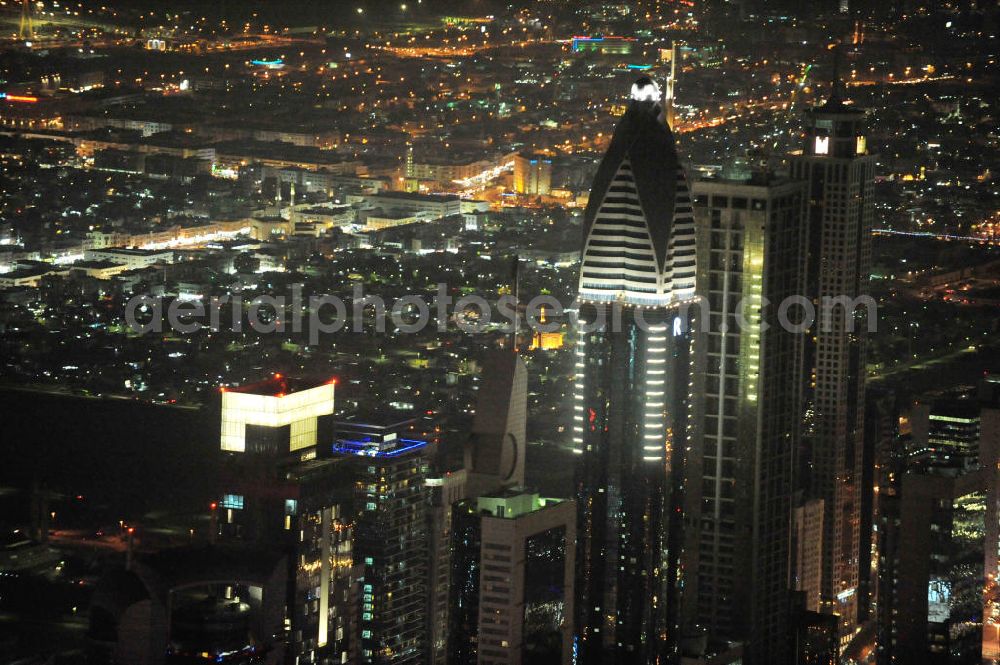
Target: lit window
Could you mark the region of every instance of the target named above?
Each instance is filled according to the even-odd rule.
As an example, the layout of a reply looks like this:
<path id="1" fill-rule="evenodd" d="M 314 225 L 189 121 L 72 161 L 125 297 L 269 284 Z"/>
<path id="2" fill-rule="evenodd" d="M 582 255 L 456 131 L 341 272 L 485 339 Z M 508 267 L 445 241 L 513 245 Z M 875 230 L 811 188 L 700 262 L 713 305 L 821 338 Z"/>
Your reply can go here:
<path id="1" fill-rule="evenodd" d="M 817 136 L 815 139 L 815 154 L 820 155 L 825 155 L 829 154 L 829 140 L 830 140 L 828 136 Z"/>
<path id="2" fill-rule="evenodd" d="M 244 505 L 244 498 L 242 495 L 228 494 L 224 494 L 222 501 L 222 507 L 229 509 L 243 509 Z"/>

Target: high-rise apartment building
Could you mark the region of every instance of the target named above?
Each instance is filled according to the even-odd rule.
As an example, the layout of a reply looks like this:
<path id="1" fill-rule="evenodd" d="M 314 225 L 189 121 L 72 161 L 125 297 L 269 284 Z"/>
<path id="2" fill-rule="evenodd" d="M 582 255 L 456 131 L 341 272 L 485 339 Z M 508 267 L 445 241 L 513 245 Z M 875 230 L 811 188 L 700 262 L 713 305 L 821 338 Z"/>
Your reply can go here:
<path id="1" fill-rule="evenodd" d="M 916 663 L 963 665 L 994 657 L 997 643 L 996 568 L 998 559 L 997 480 L 998 409 L 990 395 L 980 393 L 980 399 L 965 391 L 921 399 L 911 414 L 912 434 L 908 455 L 899 463 L 888 488 L 880 487 L 879 554 L 876 650 L 877 663 L 886 665 Z"/>
<path id="2" fill-rule="evenodd" d="M 494 352 L 484 361 L 471 433 L 464 446 L 462 468 L 438 473 L 426 480 L 430 497 L 429 520 L 429 567 L 431 584 L 429 590 L 429 620 L 430 658 L 432 663 L 446 663 L 449 634 L 449 595 L 452 582 L 452 513 L 456 502 L 524 485 L 527 400 L 527 371 L 524 361 L 512 350 L 502 349 Z"/>
<path id="3" fill-rule="evenodd" d="M 793 518 L 793 589 L 800 594 L 801 603 L 803 611 L 819 613 L 822 572 L 823 499 L 812 499 L 803 502 L 795 507 Z"/>
<path id="4" fill-rule="evenodd" d="M 880 600 L 891 608 L 885 642 L 881 644 L 881 662 L 902 664 L 917 663 L 932 665 L 974 665 L 981 662 L 982 655 L 985 567 L 988 519 L 997 515 L 987 504 L 992 469 L 985 468 L 944 470 L 940 467 L 919 465 L 904 474 L 901 483 L 895 551 L 886 553 L 894 558 L 893 579 L 887 581 L 887 597 Z"/>
<path id="5" fill-rule="evenodd" d="M 452 525 L 454 504 L 466 498 L 467 474 L 465 468 L 448 472 L 433 474 L 426 479 L 429 499 L 428 516 L 428 621 L 429 662 L 438 665 L 447 664 L 449 631 L 449 595 L 452 583 Z"/>
<path id="6" fill-rule="evenodd" d="M 552 171 L 552 162 L 551 157 L 539 154 L 518 154 L 514 158 L 514 192 L 530 196 L 546 196 L 551 192 Z"/>
<path id="7" fill-rule="evenodd" d="M 452 569 L 455 582 L 451 595 L 450 662 L 507 665 L 530 663 L 570 664 L 573 660 L 572 639 L 572 615 L 574 575 L 575 510 L 572 501 L 544 498 L 533 492 L 511 488 L 458 503 L 455 507 Z"/>
<path id="8" fill-rule="evenodd" d="M 912 450 L 912 455 L 925 459 L 928 464 L 953 468 L 973 468 L 979 465 L 980 406 L 973 398 L 949 400 L 925 400 L 914 406 L 911 418 L 914 444 L 920 448 Z"/>
<path id="9" fill-rule="evenodd" d="M 354 562 L 361 567 L 358 662 L 382 665 L 407 665 L 427 662 L 427 546 L 427 533 L 426 440 L 413 438 L 419 431 L 416 419 L 383 415 L 336 422 L 332 453 L 349 459 L 354 472 L 356 497 Z"/>
<path id="10" fill-rule="evenodd" d="M 327 660 L 352 660 L 356 654 L 356 581 L 358 573 L 353 564 L 354 488 L 351 468 L 341 460 L 324 458 L 331 434 L 335 383 L 276 376 L 267 380 L 243 386 L 223 389 L 222 401 L 221 449 L 226 453 L 220 498 L 213 506 L 213 535 L 229 545 L 272 548 L 285 553 L 289 564 L 285 638 L 289 659 L 304 664 Z"/>
<path id="11" fill-rule="evenodd" d="M 695 288 L 695 234 L 688 185 L 660 104 L 661 92 L 649 78 L 634 83 L 627 109 L 619 121 L 597 173 L 585 213 L 581 276 L 578 293 L 580 330 L 576 344 L 577 361 L 574 394 L 573 446 L 579 457 L 575 496 L 578 506 L 575 644 L 578 663 L 664 663 L 678 656 L 680 561 L 682 542 L 683 456 L 698 422 L 689 394 L 697 390 L 693 341 L 697 319 L 688 308 Z"/>
<path id="12" fill-rule="evenodd" d="M 704 627 L 710 640 L 743 642 L 745 663 L 769 665 L 788 662 L 791 594 L 790 551 L 795 465 L 801 419 L 804 334 L 778 321 L 785 301 L 804 292 L 807 233 L 804 183 L 775 178 L 763 170 L 734 177 L 697 180 L 692 185 L 698 249 L 698 294 L 707 306 L 704 421 L 699 442 L 693 446 L 687 463 L 688 529 L 685 557 L 685 624 Z"/>
<path id="13" fill-rule="evenodd" d="M 808 477 L 806 484 L 810 496 L 824 500 L 823 574 L 821 599 L 823 611 L 840 615 L 845 644 L 856 630 L 858 612 L 861 490 L 864 426 L 864 400 L 866 365 L 866 334 L 869 322 L 856 302 L 868 292 L 871 258 L 871 233 L 873 217 L 875 156 L 868 152 L 865 112 L 845 102 L 835 93 L 824 104 L 806 111 L 804 146 L 790 158 L 791 178 L 807 183 L 809 240 L 807 297 L 812 300 L 818 316 L 805 348 L 808 377 L 803 450 Z"/>

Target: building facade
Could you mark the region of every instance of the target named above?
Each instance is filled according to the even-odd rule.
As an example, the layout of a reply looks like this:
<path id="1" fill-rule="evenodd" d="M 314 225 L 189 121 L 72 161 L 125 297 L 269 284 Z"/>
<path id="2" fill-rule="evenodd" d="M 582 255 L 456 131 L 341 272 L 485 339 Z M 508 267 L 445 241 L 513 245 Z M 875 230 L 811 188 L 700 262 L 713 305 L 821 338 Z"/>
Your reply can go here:
<path id="1" fill-rule="evenodd" d="M 435 663 L 448 663 L 451 619 L 450 590 L 467 571 L 461 571 L 459 579 L 453 578 L 453 509 L 460 500 L 474 500 L 481 495 L 502 492 L 506 488 L 523 486 L 526 447 L 527 371 L 524 361 L 511 349 L 498 349 L 486 358 L 483 366 L 471 433 L 464 445 L 462 467 L 450 471 L 440 472 L 426 480 L 430 494 L 429 523 L 429 564 L 431 584 L 429 590 L 429 616 L 430 662 Z"/>
<path id="2" fill-rule="evenodd" d="M 456 583 L 451 594 L 450 662 L 507 665 L 530 663 L 569 664 L 573 662 L 572 630 L 574 573 L 575 509 L 572 501 L 542 498 L 538 494 L 518 489 L 508 489 L 458 503 L 455 507 L 452 570 Z"/>
<path id="3" fill-rule="evenodd" d="M 257 383 L 223 390 L 220 446 L 225 456 L 220 498 L 212 505 L 212 540 L 219 539 L 222 544 L 272 548 L 284 554 L 288 563 L 288 582 L 285 641 L 289 660 L 303 664 L 331 659 L 340 662 L 353 660 L 357 655 L 356 622 L 356 584 L 359 573 L 354 564 L 354 472 L 344 460 L 330 459 L 318 449 L 328 447 L 334 406 L 334 383 L 287 378 L 279 375 Z"/>
<path id="4" fill-rule="evenodd" d="M 745 662 L 771 664 L 789 662 L 790 536 L 793 507 L 795 459 L 798 447 L 801 412 L 804 335 L 780 324 L 778 314 L 785 300 L 804 292 L 807 231 L 805 223 L 805 184 L 777 179 L 763 171 L 735 179 L 702 179 L 692 184 L 698 244 L 698 293 L 708 308 L 704 394 L 704 423 L 699 444 L 693 446 L 687 466 L 690 530 L 684 568 L 696 572 L 686 578 L 685 621 L 706 628 L 710 638 L 743 642 Z"/>
<path id="5" fill-rule="evenodd" d="M 647 77 L 634 83 L 630 101 L 597 172 L 585 213 L 581 279 L 578 293 L 580 328 L 576 344 L 573 441 L 578 460 L 575 498 L 578 505 L 575 646 L 578 663 L 666 663 L 678 657 L 680 561 L 682 542 L 682 493 L 684 452 L 697 421 L 689 395 L 697 390 L 693 343 L 698 317 L 687 308 L 695 293 L 695 233 L 687 183 L 660 105 L 660 91 Z"/>
<path id="6" fill-rule="evenodd" d="M 861 528 L 861 488 L 864 428 L 867 320 L 854 302 L 868 293 L 871 259 L 871 233 L 874 210 L 874 180 L 875 156 L 867 151 L 866 114 L 833 95 L 827 102 L 805 113 L 805 138 L 802 150 L 790 157 L 791 177 L 807 185 L 809 238 L 807 296 L 812 302 L 818 317 L 806 348 L 807 383 L 803 453 L 809 495 L 824 500 L 823 575 L 821 601 L 823 611 L 840 615 L 845 644 L 857 630 Z M 847 305 L 823 307 L 832 298 L 846 298 Z"/>
<path id="7" fill-rule="evenodd" d="M 552 171 L 552 159 L 544 155 L 534 154 L 517 154 L 514 159 L 514 191 L 528 196 L 547 196 L 551 193 Z"/>
<path id="8" fill-rule="evenodd" d="M 347 458 L 354 470 L 356 501 L 354 560 L 360 567 L 359 662 L 383 665 L 404 665 L 425 663 L 427 656 L 427 584 L 428 566 L 426 460 L 427 441 L 413 438 L 417 429 L 416 421 L 411 419 L 380 418 L 360 419 L 335 422 L 333 455 Z"/>
<path id="9" fill-rule="evenodd" d="M 953 474 L 927 468 L 911 470 L 903 476 L 901 485 L 895 575 L 891 598 L 885 601 L 892 603 L 891 634 L 886 663 L 925 663 L 929 665 L 973 665 L 981 662 L 984 598 L 987 516 L 996 512 L 987 510 L 987 469 L 958 470 Z"/>

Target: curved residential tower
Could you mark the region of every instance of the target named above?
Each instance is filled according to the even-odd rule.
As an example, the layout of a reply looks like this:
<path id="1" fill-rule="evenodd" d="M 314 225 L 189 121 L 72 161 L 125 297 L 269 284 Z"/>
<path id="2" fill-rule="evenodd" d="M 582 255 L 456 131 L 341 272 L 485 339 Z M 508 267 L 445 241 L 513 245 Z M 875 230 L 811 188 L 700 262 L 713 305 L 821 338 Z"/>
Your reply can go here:
<path id="1" fill-rule="evenodd" d="M 660 90 L 645 77 L 632 86 L 631 101 L 618 124 L 596 176 L 585 213 L 582 264 L 578 298 L 580 316 L 574 400 L 574 449 L 579 457 L 577 473 L 578 535 L 575 646 L 578 663 L 668 663 L 677 659 L 682 505 L 682 461 L 695 419 L 689 397 L 694 388 L 692 341 L 697 324 L 687 306 L 693 298 L 695 282 L 695 233 L 688 187 L 660 103 Z"/>

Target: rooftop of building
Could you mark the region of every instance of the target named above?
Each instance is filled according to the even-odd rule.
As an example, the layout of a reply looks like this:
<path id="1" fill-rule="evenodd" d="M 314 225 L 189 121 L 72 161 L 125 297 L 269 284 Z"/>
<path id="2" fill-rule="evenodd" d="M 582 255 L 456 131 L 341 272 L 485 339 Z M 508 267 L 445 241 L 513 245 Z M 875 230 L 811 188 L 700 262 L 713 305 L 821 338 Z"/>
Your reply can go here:
<path id="1" fill-rule="evenodd" d="M 546 498 L 541 496 L 538 492 L 521 487 L 508 487 L 499 491 L 479 496 L 475 503 L 478 513 L 506 519 L 513 519 L 555 505 L 563 503 L 566 499 Z"/>
<path id="2" fill-rule="evenodd" d="M 452 153 L 445 155 L 419 154 L 414 157 L 414 164 L 420 165 L 443 166 L 468 166 L 483 162 L 488 162 L 488 159 L 481 153 L 478 152 L 474 153 L 460 154 Z"/>
<path id="3" fill-rule="evenodd" d="M 350 164 L 357 163 L 356 159 L 345 157 L 333 152 L 310 146 L 302 146 L 277 141 L 271 142 L 239 140 L 218 142 L 211 145 L 220 156 L 248 156 L 272 159 L 296 160 L 303 162 L 318 164 Z"/>
<path id="4" fill-rule="evenodd" d="M 52 265 L 47 267 L 41 266 L 29 266 L 19 267 L 12 271 L 4 273 L 0 273 L 0 277 L 7 279 L 15 279 L 28 278 L 38 276 L 43 276 L 55 271 L 67 269 Z"/>
<path id="5" fill-rule="evenodd" d="M 363 429 L 375 432 L 389 431 L 403 429 L 409 429 L 417 420 L 413 412 L 389 408 L 376 410 L 363 410 L 341 417 L 336 421 L 335 426 L 350 429 Z"/>
<path id="6" fill-rule="evenodd" d="M 965 399 L 952 398 L 952 399 L 935 400 L 930 409 L 930 419 L 952 418 L 968 420 L 971 419 L 978 419 L 981 407 L 980 403 L 973 398 Z"/>
<path id="7" fill-rule="evenodd" d="M 278 372 L 269 378 L 254 383 L 232 387 L 224 386 L 221 392 L 226 392 L 275 397 L 282 397 L 321 386 L 335 383 L 335 379 L 325 379 L 294 377 L 289 377 Z"/>
<path id="8" fill-rule="evenodd" d="M 107 260 L 79 260 L 74 262 L 71 267 L 75 268 L 90 269 L 106 269 L 111 268 L 120 267 L 124 264 L 122 264 Z"/>
<path id="9" fill-rule="evenodd" d="M 699 178 L 694 182 L 701 183 L 714 183 L 722 185 L 758 187 L 772 187 L 793 182 L 790 178 L 780 175 L 768 170 L 748 169 L 744 172 L 730 171 L 724 170 L 718 174 L 708 175 Z"/>
<path id="10" fill-rule="evenodd" d="M 307 214 L 326 215 L 332 215 L 339 214 L 352 209 L 352 206 L 345 204 L 325 204 L 321 205 L 312 205 L 308 207 L 297 209 L 298 212 Z"/>
<path id="11" fill-rule="evenodd" d="M 425 194 L 417 192 L 407 192 L 394 191 L 390 192 L 381 192 L 373 196 L 380 198 L 404 199 L 414 201 L 433 202 L 442 203 L 440 202 L 460 201 L 460 196 L 452 194 Z"/>
<path id="12" fill-rule="evenodd" d="M 518 153 L 519 157 L 531 160 L 542 160 L 546 161 L 551 162 L 552 156 L 545 153 L 532 151 L 528 150 L 529 151 L 522 151 Z"/>
<path id="13" fill-rule="evenodd" d="M 91 250 L 90 251 L 104 252 L 133 256 L 154 256 L 172 252 L 172 250 L 164 249 L 145 249 L 134 247 L 110 247 Z"/>
<path id="14" fill-rule="evenodd" d="M 631 174 L 645 220 L 645 225 L 659 265 L 665 265 L 667 249 L 674 223 L 675 199 L 677 195 L 677 179 L 663 174 L 677 174 L 680 168 L 673 135 L 665 120 L 660 102 L 662 95 L 657 85 L 647 77 L 640 77 L 633 85 L 625 112 L 619 119 L 593 181 L 590 196 L 584 212 L 584 239 L 588 237 L 607 193 L 625 160 L 630 162 Z"/>

